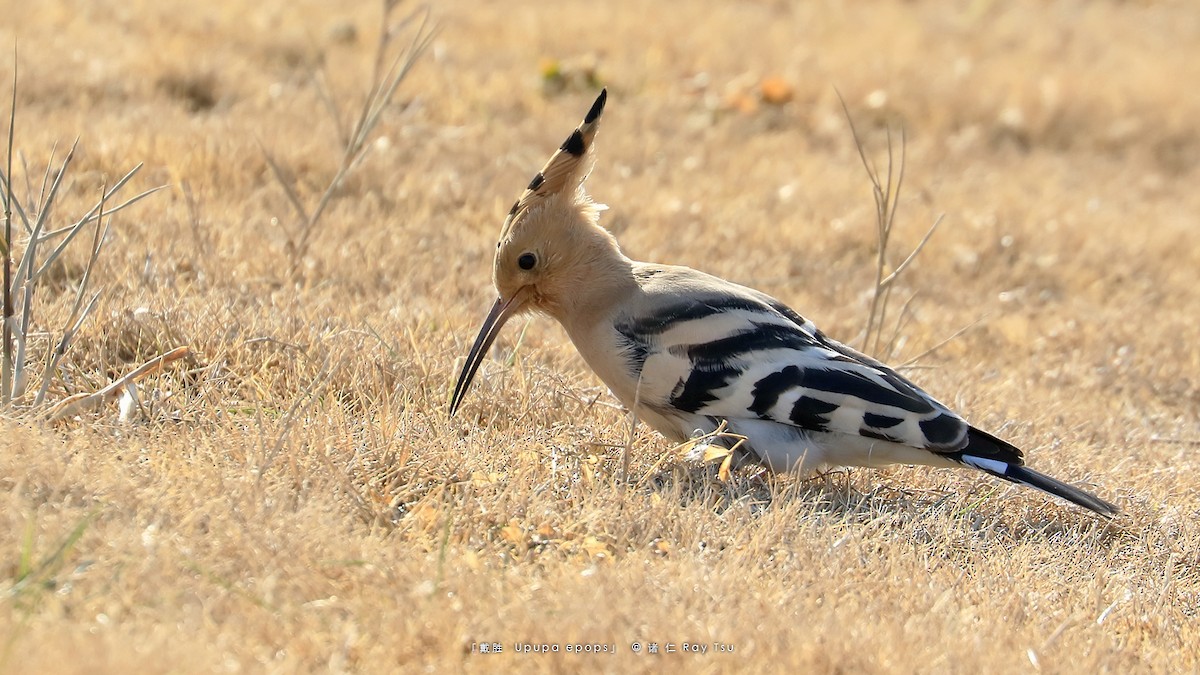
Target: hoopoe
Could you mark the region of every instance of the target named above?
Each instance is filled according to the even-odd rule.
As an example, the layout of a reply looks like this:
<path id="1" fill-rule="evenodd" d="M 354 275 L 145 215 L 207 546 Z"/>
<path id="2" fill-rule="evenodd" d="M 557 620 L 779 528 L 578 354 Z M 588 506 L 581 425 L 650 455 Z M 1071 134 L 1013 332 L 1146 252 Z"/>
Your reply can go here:
<path id="1" fill-rule="evenodd" d="M 1014 483 L 1031 486 L 1108 517 L 1118 511 L 1112 504 L 1025 466 L 1022 450 L 975 427 L 891 368 L 824 335 L 813 323 L 767 294 L 684 267 L 637 262 L 624 255 L 614 237 L 598 223 L 601 206 L 583 191 L 592 148 L 608 93 L 602 91 L 584 118 L 512 206 L 502 226 L 494 260 L 493 279 L 498 295 L 472 346 L 452 396 L 449 414 L 454 415 L 491 344 L 507 320 L 528 310 L 549 315 L 561 324 L 585 361 L 625 406 L 668 439 L 678 442 L 715 430 L 724 420 L 728 431 L 746 438 L 736 452 L 737 466 L 755 462 L 775 471 L 807 471 L 833 465 L 874 467 L 897 463 L 944 467 L 969 467 Z"/>

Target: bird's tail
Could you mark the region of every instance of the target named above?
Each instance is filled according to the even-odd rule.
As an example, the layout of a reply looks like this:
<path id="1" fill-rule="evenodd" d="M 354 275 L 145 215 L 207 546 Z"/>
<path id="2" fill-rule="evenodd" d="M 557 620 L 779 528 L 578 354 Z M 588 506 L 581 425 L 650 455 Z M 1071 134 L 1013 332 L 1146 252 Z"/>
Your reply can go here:
<path id="1" fill-rule="evenodd" d="M 962 463 L 1004 480 L 1029 486 L 1059 497 L 1103 516 L 1110 517 L 1120 512 L 1116 506 L 1093 495 L 1049 476 L 1024 466 L 1022 452 L 1010 444 L 975 428 L 970 428 L 968 446 L 960 451 L 955 458 Z"/>

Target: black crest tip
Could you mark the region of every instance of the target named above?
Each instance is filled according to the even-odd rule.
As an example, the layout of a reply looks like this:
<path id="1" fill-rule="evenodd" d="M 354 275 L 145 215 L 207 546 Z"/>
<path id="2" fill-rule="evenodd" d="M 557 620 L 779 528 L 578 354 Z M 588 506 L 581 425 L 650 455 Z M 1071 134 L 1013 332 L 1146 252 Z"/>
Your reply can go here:
<path id="1" fill-rule="evenodd" d="M 584 121 L 585 124 L 590 124 L 599 118 L 602 114 L 606 103 L 607 95 L 607 89 L 603 88 L 587 114 Z"/>
<path id="2" fill-rule="evenodd" d="M 582 156 L 586 149 L 583 135 L 579 129 L 576 129 L 562 145 L 560 149 L 563 150 L 576 157 Z"/>

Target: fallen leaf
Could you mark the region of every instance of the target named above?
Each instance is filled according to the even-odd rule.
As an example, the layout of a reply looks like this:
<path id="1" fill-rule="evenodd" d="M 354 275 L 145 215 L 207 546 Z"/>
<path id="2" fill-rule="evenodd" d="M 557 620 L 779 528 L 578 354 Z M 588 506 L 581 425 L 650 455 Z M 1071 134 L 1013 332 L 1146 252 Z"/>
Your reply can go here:
<path id="1" fill-rule="evenodd" d="M 409 517 L 417 520 L 422 530 L 429 531 L 437 526 L 440 519 L 440 514 L 439 509 L 430 504 L 422 502 L 412 506 L 409 511 Z"/>
<path id="2" fill-rule="evenodd" d="M 747 115 L 757 112 L 759 105 L 758 99 L 750 95 L 738 92 L 730 96 L 726 99 L 725 107 L 735 110 L 740 113 Z"/>
<path id="3" fill-rule="evenodd" d="M 611 555 L 611 550 L 608 544 L 598 539 L 594 536 L 588 535 L 581 544 L 581 548 L 592 558 Z"/>
<path id="4" fill-rule="evenodd" d="M 139 398 L 136 383 L 130 382 L 122 388 L 118 398 L 118 408 L 119 410 L 118 421 L 124 424 L 132 422 L 140 406 Z"/>
<path id="5" fill-rule="evenodd" d="M 504 474 L 499 472 L 487 472 L 475 471 L 471 477 L 471 484 L 477 487 L 480 487 L 500 482 L 504 478 Z"/>
<path id="6" fill-rule="evenodd" d="M 702 462 L 707 463 L 715 461 L 719 459 L 727 459 L 731 454 L 730 450 L 723 446 L 710 444 L 706 447 L 702 457 Z"/>
<path id="7" fill-rule="evenodd" d="M 513 519 L 505 526 L 500 529 L 501 540 L 516 545 L 523 545 L 525 542 L 525 534 L 523 530 L 520 526 L 517 520 Z"/>
<path id="8" fill-rule="evenodd" d="M 730 479 L 732 459 L 733 457 L 732 452 L 725 457 L 718 471 L 718 477 L 723 482 L 728 482 Z"/>
<path id="9" fill-rule="evenodd" d="M 772 76 L 764 79 L 760 85 L 760 95 L 763 101 L 769 104 L 776 105 L 781 105 L 791 101 L 794 95 L 794 90 L 790 84 L 780 76 Z"/>

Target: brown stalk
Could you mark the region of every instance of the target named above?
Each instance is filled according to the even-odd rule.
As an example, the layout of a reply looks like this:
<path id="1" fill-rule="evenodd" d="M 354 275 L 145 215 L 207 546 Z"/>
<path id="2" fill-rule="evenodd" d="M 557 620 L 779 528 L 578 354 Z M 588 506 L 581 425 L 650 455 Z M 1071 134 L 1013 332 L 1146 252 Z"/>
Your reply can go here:
<path id="1" fill-rule="evenodd" d="M 289 234 L 288 251 L 291 258 L 291 273 L 295 274 L 311 245 L 311 237 L 332 199 L 347 178 L 366 157 L 370 138 L 401 84 L 431 42 L 435 32 L 429 25 L 429 8 L 423 5 L 395 23 L 390 22 L 391 13 L 399 3 L 394 0 L 384 0 L 380 32 L 372 64 L 371 84 L 352 128 L 347 132 L 334 95 L 330 93 L 324 75 L 318 71 L 312 77 L 325 110 L 331 117 L 341 149 L 340 165 L 311 210 L 307 208 L 274 155 L 260 144 L 260 148 L 274 178 L 284 192 L 299 222 L 295 232 Z M 400 50 L 389 65 L 386 58 L 394 37 L 419 19 L 419 23 L 409 44 Z"/>
<path id="2" fill-rule="evenodd" d="M 9 130 L 7 142 L 7 165 L 5 179 L 4 204 L 4 235 L 2 252 L 4 259 L 3 282 L 3 364 L 0 368 L 0 405 L 6 407 L 11 403 L 13 369 L 12 338 L 11 322 L 14 315 L 12 301 L 12 266 L 11 245 L 12 239 L 11 224 L 13 197 L 11 181 L 15 119 L 17 68 L 15 55 Z"/>
<path id="3" fill-rule="evenodd" d="M 944 217 L 939 215 L 917 245 L 891 273 L 884 273 L 888 266 L 888 249 L 894 227 L 905 172 L 906 156 L 906 135 L 904 129 L 900 130 L 899 158 L 896 157 L 891 128 L 887 127 L 887 170 L 882 176 L 869 159 L 846 102 L 839 92 L 838 96 L 849 124 L 857 152 L 870 181 L 874 200 L 877 238 L 875 280 L 865 333 L 862 345 L 865 352 L 878 355 L 892 288 L 902 273 L 906 271 L 931 238 Z M 903 320 L 904 309 L 899 320 Z"/>

